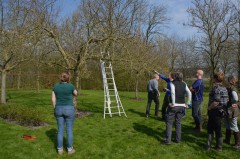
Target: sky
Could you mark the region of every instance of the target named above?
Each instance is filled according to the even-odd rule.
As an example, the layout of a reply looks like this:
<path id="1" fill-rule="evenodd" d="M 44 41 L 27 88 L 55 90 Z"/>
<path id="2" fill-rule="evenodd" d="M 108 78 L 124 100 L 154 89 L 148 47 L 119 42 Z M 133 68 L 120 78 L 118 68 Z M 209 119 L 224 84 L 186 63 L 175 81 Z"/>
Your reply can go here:
<path id="1" fill-rule="evenodd" d="M 183 25 L 183 23 L 187 24 L 189 21 L 189 16 L 186 10 L 192 5 L 191 2 L 191 0 L 149 0 L 152 4 L 156 4 L 156 5 L 160 3 L 165 5 L 167 8 L 167 14 L 170 18 L 171 19 L 169 23 L 167 28 L 164 29 L 164 33 L 171 36 L 172 35 L 176 34 L 180 37 L 185 38 L 190 38 L 193 36 L 198 34 L 198 33 L 196 29 L 186 25 Z"/>
<path id="2" fill-rule="evenodd" d="M 167 8 L 167 16 L 171 19 L 168 24 L 167 27 L 163 28 L 163 33 L 168 35 L 169 36 L 175 35 L 177 34 L 180 38 L 184 38 L 186 39 L 198 34 L 196 29 L 193 28 L 188 26 L 184 26 L 183 23 L 187 23 L 189 19 L 188 14 L 186 10 L 191 6 L 191 0 L 150 0 L 148 1 L 154 5 L 164 4 Z M 60 16 L 64 17 L 70 15 L 78 6 L 80 2 L 80 0 L 57 0 L 57 5 L 61 8 L 61 12 Z"/>

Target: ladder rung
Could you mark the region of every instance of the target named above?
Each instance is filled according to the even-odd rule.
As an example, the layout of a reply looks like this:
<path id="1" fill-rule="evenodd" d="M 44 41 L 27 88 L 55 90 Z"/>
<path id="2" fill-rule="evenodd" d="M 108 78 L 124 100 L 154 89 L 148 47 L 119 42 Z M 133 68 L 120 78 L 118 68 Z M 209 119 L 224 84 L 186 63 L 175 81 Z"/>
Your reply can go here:
<path id="1" fill-rule="evenodd" d="M 118 102 L 114 100 L 115 101 L 110 101 L 111 102 Z M 105 101 L 105 102 L 109 102 L 109 101 Z"/>
<path id="2" fill-rule="evenodd" d="M 113 107 L 109 107 L 112 108 L 119 108 L 119 106 L 111 106 Z"/>
<path id="3" fill-rule="evenodd" d="M 114 79 L 112 78 L 103 78 L 106 79 Z"/>
<path id="4" fill-rule="evenodd" d="M 126 114 L 123 112 L 115 112 L 113 113 L 104 113 L 107 114 L 116 114 L 122 113 Z"/>
<path id="5" fill-rule="evenodd" d="M 107 89 L 110 90 L 116 90 L 114 89 Z"/>
<path id="6" fill-rule="evenodd" d="M 122 106 L 112 106 L 109 108 L 122 108 Z M 109 109 L 107 106 L 105 109 Z"/>
<path id="7" fill-rule="evenodd" d="M 107 96 L 117 96 L 115 95 L 104 95 Z"/>

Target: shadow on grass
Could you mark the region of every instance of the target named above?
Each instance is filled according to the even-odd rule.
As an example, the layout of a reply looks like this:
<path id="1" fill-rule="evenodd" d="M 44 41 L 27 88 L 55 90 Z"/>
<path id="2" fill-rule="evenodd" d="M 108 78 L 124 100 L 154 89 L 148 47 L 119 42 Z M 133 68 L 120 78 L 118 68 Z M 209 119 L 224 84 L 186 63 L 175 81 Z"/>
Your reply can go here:
<path id="1" fill-rule="evenodd" d="M 212 149 L 210 151 L 206 151 L 207 137 L 207 133 L 205 132 L 198 133 L 194 131 L 192 126 L 188 125 L 182 125 L 182 141 L 184 141 L 188 146 L 193 148 L 194 150 L 201 151 L 206 154 L 209 158 L 214 158 L 212 159 L 219 158 L 226 158 L 226 156 L 224 156 L 224 153 L 216 151 L 214 148 L 216 143 L 216 138 L 213 139 Z M 223 144 L 223 151 L 234 151 L 234 149 L 230 147 Z"/>
<path id="2" fill-rule="evenodd" d="M 52 142 L 54 147 L 52 148 L 56 149 L 57 147 L 57 131 L 58 133 L 57 129 L 53 128 L 51 129 L 47 131 L 46 130 L 46 134 L 48 137 Z M 67 148 L 66 147 L 67 145 L 66 144 L 66 139 L 64 136 L 63 141 L 63 147 Z"/>
<path id="3" fill-rule="evenodd" d="M 133 109 L 128 109 L 128 111 L 139 115 L 141 117 L 145 117 L 146 119 L 146 114 L 143 112 L 139 112 Z M 149 118 L 154 119 L 159 121 L 166 122 L 159 119 L 162 119 L 160 117 L 152 116 L 150 114 Z"/>
<path id="4" fill-rule="evenodd" d="M 213 138 L 213 141 L 211 150 L 209 151 L 206 150 L 207 140 L 207 134 L 206 132 L 196 133 L 191 126 L 187 125 L 183 125 L 182 127 L 183 131 L 182 133 L 183 139 L 190 148 L 191 146 L 194 150 L 201 151 L 207 155 L 208 157 L 213 159 L 220 158 L 228 158 L 228 156 L 226 156 L 224 152 L 230 152 L 239 151 L 226 144 L 223 144 L 223 152 L 220 152 L 216 151 L 215 147 L 216 143 L 216 137 Z"/>
<path id="5" fill-rule="evenodd" d="M 206 133 L 203 132 L 199 133 L 195 131 L 194 132 L 193 126 L 189 125 L 182 124 L 182 140 L 186 142 L 189 146 L 194 147 L 195 145 L 195 149 L 203 150 L 205 148 L 206 144 L 206 140 L 204 140 L 206 137 L 207 139 L 207 137 Z"/>
<path id="6" fill-rule="evenodd" d="M 145 134 L 151 137 L 153 137 L 157 140 L 159 141 L 162 140 L 160 136 L 161 136 L 162 133 L 151 128 L 147 126 L 141 124 L 135 123 L 133 123 L 133 128 L 137 131 Z"/>
<path id="7" fill-rule="evenodd" d="M 83 110 L 92 112 L 97 113 L 102 113 L 104 106 L 103 108 L 103 104 L 102 102 L 102 106 L 99 106 L 93 103 L 88 103 L 82 100 L 77 103 L 79 104 L 78 107 L 79 108 L 82 110 L 83 108 Z"/>

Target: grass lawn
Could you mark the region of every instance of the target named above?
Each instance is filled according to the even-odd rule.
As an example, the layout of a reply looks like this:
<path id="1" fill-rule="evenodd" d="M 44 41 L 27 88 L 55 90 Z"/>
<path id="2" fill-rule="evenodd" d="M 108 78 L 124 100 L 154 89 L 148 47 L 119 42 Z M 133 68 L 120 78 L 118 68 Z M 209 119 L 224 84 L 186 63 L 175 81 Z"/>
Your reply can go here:
<path id="1" fill-rule="evenodd" d="M 75 120 L 74 127 L 74 146 L 77 152 L 69 158 L 66 153 L 62 156 L 58 156 L 56 152 L 56 138 L 57 128 L 50 100 L 50 91 L 44 90 L 37 94 L 32 91 L 8 91 L 8 95 L 11 95 L 10 105 L 14 106 L 23 105 L 27 108 L 32 107 L 42 112 L 42 118 L 50 125 L 36 129 L 32 129 L 0 121 L 0 159 L 44 159 L 67 158 L 85 159 L 89 158 L 94 159 L 146 159 L 203 159 L 207 158 L 230 159 L 236 159 L 240 158 L 240 151 L 235 150 L 230 146 L 224 145 L 223 152 L 217 152 L 214 150 L 207 152 L 203 148 L 206 142 L 207 133 L 205 129 L 201 134 L 197 134 L 192 131 L 193 125 L 192 126 L 191 110 L 188 110 L 187 115 L 183 120 L 182 129 L 182 140 L 181 144 L 174 144 L 167 146 L 159 144 L 164 138 L 165 123 L 154 117 L 145 118 L 146 97 L 146 93 L 139 94 L 144 100 L 140 101 L 136 101 L 129 99 L 135 95 L 131 92 L 120 92 L 120 97 L 128 117 L 116 117 L 103 119 L 102 115 L 103 109 L 103 91 L 94 91 L 84 90 L 80 93 L 86 94 L 78 98 L 79 109 L 91 111 L 92 115 Z M 31 141 L 21 138 L 23 134 L 38 136 L 37 140 Z M 151 113 L 154 114 L 154 106 L 152 104 Z M 205 108 L 202 113 L 207 113 Z M 164 95 L 162 92 L 161 101 Z M 207 102 L 207 96 L 204 101 Z M 206 103 L 203 107 L 206 108 Z"/>

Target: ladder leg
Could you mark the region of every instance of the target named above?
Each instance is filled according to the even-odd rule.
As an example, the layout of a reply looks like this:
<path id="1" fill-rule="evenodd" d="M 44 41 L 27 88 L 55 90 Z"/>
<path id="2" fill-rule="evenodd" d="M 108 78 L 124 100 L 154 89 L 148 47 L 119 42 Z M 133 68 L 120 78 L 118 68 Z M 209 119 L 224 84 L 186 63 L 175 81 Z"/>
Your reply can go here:
<path id="1" fill-rule="evenodd" d="M 119 101 L 119 103 L 122 109 L 123 114 L 124 112 L 125 117 L 127 117 L 127 116 L 124 109 L 122 105 L 122 103 L 118 94 L 117 94 Z"/>
<path id="2" fill-rule="evenodd" d="M 119 116 L 121 116 L 120 105 L 120 103 L 118 102 L 120 102 L 118 97 L 118 93 L 116 91 L 115 94 L 117 105 L 118 112 Z"/>
<path id="3" fill-rule="evenodd" d="M 111 118 L 112 116 L 112 114 L 110 106 L 111 108 L 111 102 L 110 101 L 106 102 L 108 103 L 108 109 L 110 116 Z"/>
<path id="4" fill-rule="evenodd" d="M 105 90 L 105 86 L 104 89 L 104 118 L 105 120 L 106 110 L 106 99 Z"/>

